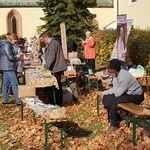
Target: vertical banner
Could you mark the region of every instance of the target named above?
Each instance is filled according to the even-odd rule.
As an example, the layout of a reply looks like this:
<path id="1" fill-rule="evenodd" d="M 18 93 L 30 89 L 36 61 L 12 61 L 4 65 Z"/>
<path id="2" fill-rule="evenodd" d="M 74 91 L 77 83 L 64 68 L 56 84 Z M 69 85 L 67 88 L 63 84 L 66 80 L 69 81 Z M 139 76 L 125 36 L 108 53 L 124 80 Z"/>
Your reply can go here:
<path id="1" fill-rule="evenodd" d="M 116 38 L 116 42 L 115 42 L 112 54 L 110 58 L 110 60 L 115 59 L 117 59 L 117 40 Z M 131 30 L 131 28 L 133 23 L 133 19 L 128 19 L 127 22 L 127 41 Z"/>
<path id="2" fill-rule="evenodd" d="M 133 19 L 128 19 L 127 22 L 127 41 L 131 30 L 131 28 L 133 23 Z"/>
<path id="3" fill-rule="evenodd" d="M 60 23 L 61 35 L 61 39 L 63 52 L 65 59 L 67 59 L 67 45 L 66 34 L 66 30 L 65 23 Z"/>
<path id="4" fill-rule="evenodd" d="M 127 15 L 125 14 L 123 15 L 118 15 L 117 18 L 117 46 L 116 44 L 117 50 L 117 59 L 122 61 L 124 62 L 126 61 L 126 57 L 127 43 Z"/>

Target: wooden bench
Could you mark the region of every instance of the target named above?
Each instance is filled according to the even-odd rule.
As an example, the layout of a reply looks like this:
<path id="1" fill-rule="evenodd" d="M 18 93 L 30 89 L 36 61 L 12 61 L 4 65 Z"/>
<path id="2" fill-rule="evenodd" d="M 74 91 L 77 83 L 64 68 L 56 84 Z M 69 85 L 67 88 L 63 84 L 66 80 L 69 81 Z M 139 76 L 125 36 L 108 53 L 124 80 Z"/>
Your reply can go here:
<path id="1" fill-rule="evenodd" d="M 45 150 L 48 150 L 49 149 L 48 138 L 48 133 L 50 128 L 53 127 L 57 127 L 60 131 L 60 149 L 62 150 L 63 148 L 63 137 L 64 139 L 63 134 L 63 123 L 67 123 L 68 119 L 67 118 L 61 119 L 57 119 L 51 120 L 49 119 L 45 116 L 41 115 L 44 119 L 45 133 L 44 131 L 45 137 Z"/>
<path id="2" fill-rule="evenodd" d="M 67 70 L 69 71 L 64 71 L 64 75 L 66 79 L 66 84 L 69 85 L 71 81 L 72 82 L 75 82 L 76 80 L 77 75 L 76 70 Z"/>
<path id="3" fill-rule="evenodd" d="M 119 108 L 123 109 L 126 113 L 125 119 L 126 123 L 126 124 L 129 128 L 129 114 L 133 115 L 132 116 L 133 129 L 132 133 L 133 132 L 132 142 L 134 146 L 135 144 L 136 146 L 136 126 L 142 123 L 144 123 L 148 125 L 148 136 L 150 139 L 150 110 L 143 107 L 139 105 L 137 105 L 133 103 L 119 103 L 118 105 L 118 109 Z"/>
<path id="4" fill-rule="evenodd" d="M 95 75 L 91 76 L 87 75 L 83 75 L 84 80 L 83 78 L 84 82 L 84 91 L 85 89 L 86 83 L 88 86 L 88 91 L 90 94 L 91 90 L 91 86 L 94 85 L 95 85 L 98 92 L 99 88 L 99 83 L 100 79 L 96 76 Z"/>
<path id="5" fill-rule="evenodd" d="M 89 76 L 88 78 L 87 76 L 88 82 L 88 90 L 89 94 L 91 91 L 91 87 L 92 85 L 96 85 L 96 89 L 98 90 L 99 89 L 98 82 L 99 82 L 98 77 L 94 76 Z"/>

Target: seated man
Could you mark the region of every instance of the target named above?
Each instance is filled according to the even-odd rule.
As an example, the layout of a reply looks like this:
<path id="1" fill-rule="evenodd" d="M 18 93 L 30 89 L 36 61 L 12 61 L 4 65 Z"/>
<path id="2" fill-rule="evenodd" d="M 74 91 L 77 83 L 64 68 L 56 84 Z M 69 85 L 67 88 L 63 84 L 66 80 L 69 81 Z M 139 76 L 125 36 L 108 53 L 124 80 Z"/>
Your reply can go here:
<path id="1" fill-rule="evenodd" d="M 119 128 L 118 121 L 117 106 L 118 103 L 125 103 L 132 102 L 139 105 L 144 99 L 144 94 L 140 84 L 138 82 L 136 78 L 131 75 L 131 73 L 123 69 L 121 69 L 121 65 L 119 60 L 115 59 L 114 59 L 109 62 L 108 69 L 109 74 L 113 77 L 113 83 L 112 81 L 113 86 L 112 88 L 104 91 L 102 93 L 101 99 L 103 104 L 108 111 L 110 122 L 110 126 L 107 131 L 109 133 L 116 131 Z"/>

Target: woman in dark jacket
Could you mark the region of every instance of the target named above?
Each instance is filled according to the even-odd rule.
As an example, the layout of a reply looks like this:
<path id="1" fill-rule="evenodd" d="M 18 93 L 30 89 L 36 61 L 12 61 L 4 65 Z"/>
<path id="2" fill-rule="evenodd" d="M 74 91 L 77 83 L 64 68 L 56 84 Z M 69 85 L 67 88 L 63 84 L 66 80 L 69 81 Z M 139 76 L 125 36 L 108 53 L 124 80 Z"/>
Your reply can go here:
<path id="1" fill-rule="evenodd" d="M 4 100 L 3 104 L 8 104 L 12 103 L 8 100 L 8 86 L 11 85 L 12 87 L 13 93 L 15 97 L 17 105 L 21 105 L 21 101 L 18 97 L 18 83 L 16 75 L 16 61 L 19 57 L 19 55 L 14 56 L 16 55 L 15 54 L 13 50 L 13 45 L 17 42 L 18 38 L 18 36 L 16 35 L 11 35 L 7 38 L 9 39 L 1 40 L 0 43 L 0 71 L 2 71 L 3 75 L 2 93 L 3 98 Z"/>

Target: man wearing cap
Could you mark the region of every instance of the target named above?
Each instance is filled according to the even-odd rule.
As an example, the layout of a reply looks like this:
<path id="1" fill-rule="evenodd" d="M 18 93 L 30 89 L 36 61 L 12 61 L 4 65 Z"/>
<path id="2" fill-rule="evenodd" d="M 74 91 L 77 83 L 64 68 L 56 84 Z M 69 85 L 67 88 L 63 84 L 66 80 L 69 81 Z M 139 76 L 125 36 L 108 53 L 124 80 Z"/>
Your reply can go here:
<path id="1" fill-rule="evenodd" d="M 137 80 L 133 75 L 132 77 L 131 73 L 123 69 L 121 69 L 121 64 L 119 60 L 118 59 L 114 59 L 110 61 L 109 60 L 108 70 L 109 74 L 113 77 L 113 87 L 110 89 L 106 90 L 102 92 L 101 99 L 103 104 L 107 110 L 109 115 L 110 126 L 107 131 L 109 133 L 111 133 L 115 131 L 119 128 L 118 122 L 119 116 L 117 113 L 117 104 L 120 103 L 125 103 L 132 102 L 138 105 L 144 100 L 144 94 L 140 84 L 139 84 Z"/>
<path id="2" fill-rule="evenodd" d="M 86 65 L 92 68 L 93 73 L 95 73 L 95 64 L 96 50 L 96 43 L 95 39 L 91 36 L 91 32 L 89 31 L 88 31 L 84 34 L 86 34 L 86 38 L 85 42 L 83 39 L 82 41 L 82 45 L 84 48 L 84 56 L 86 63 Z"/>

